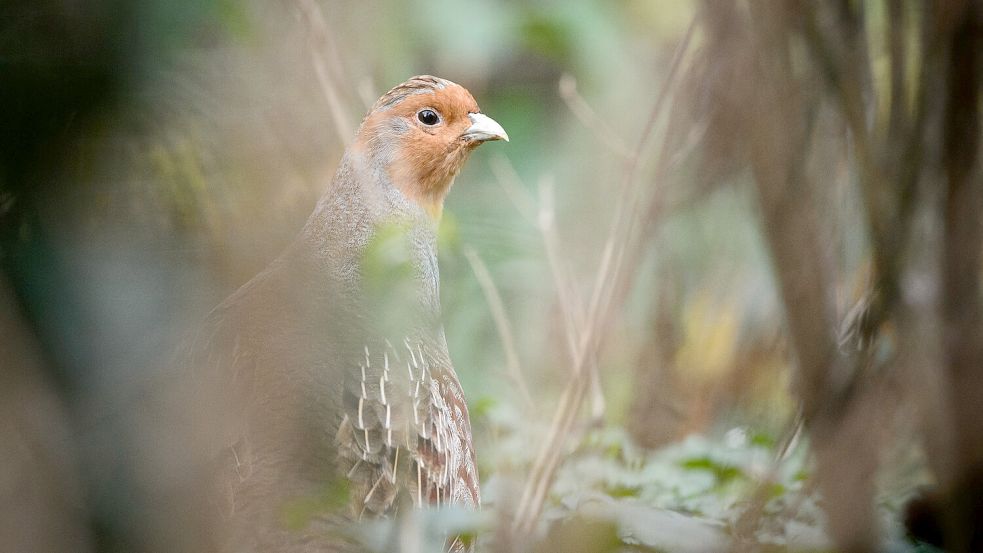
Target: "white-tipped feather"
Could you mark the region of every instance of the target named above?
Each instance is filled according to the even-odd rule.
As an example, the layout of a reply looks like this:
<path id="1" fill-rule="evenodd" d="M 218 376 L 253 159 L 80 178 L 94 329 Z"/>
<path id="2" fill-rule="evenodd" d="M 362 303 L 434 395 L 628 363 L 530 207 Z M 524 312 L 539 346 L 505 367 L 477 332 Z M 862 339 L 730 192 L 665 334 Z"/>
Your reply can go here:
<path id="1" fill-rule="evenodd" d="M 396 476 L 398 468 L 398 463 L 399 459 L 400 449 L 396 448 L 395 450 L 393 466 L 391 481 L 391 483 L 395 483 Z"/>
<path id="2" fill-rule="evenodd" d="M 418 490 L 418 506 L 422 507 L 423 499 L 422 473 L 422 469 L 419 461 L 417 461 Z"/>
<path id="3" fill-rule="evenodd" d="M 466 434 L 466 415 L 462 416 L 463 399 L 456 379 L 444 372 L 445 359 L 435 355 L 420 342 L 407 339 L 404 343 L 409 359 L 397 355 L 391 360 L 389 350 L 383 349 L 380 359 L 376 359 L 377 373 L 372 373 L 369 357 L 353 376 L 362 378 L 357 389 L 358 406 L 356 432 L 362 433 L 358 441 L 351 441 L 351 468 L 347 472 L 349 477 L 360 483 L 361 509 L 376 514 L 382 514 L 393 508 L 392 498 L 397 496 L 400 488 L 412 490 L 412 480 L 400 482 L 399 469 L 400 458 L 405 452 L 417 464 L 416 501 L 418 507 L 432 501 L 438 508 L 452 503 L 468 506 L 478 506 L 477 490 L 467 480 L 476 476 Z M 406 364 L 406 377 L 399 377 L 398 373 L 390 374 L 390 361 Z M 378 425 L 384 432 L 377 436 L 381 442 L 373 447 L 371 434 Z M 390 386 L 406 386 L 407 396 L 394 394 Z M 378 395 L 374 394 L 369 383 L 378 378 Z M 412 410 L 412 417 L 407 416 L 406 409 Z M 372 348 L 364 347 L 365 352 L 371 353 Z M 404 469 L 402 478 L 406 478 L 408 470 Z"/>

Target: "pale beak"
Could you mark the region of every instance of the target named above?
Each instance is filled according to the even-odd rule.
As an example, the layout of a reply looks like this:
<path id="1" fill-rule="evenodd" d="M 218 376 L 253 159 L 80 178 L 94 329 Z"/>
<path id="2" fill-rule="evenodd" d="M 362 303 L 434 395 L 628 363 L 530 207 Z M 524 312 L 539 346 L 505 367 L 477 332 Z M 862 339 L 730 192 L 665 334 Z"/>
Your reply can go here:
<path id="1" fill-rule="evenodd" d="M 509 137 L 499 123 L 484 114 L 478 113 L 472 113 L 468 115 L 472 124 L 465 132 L 463 136 L 471 140 L 483 141 L 500 140 L 509 141 Z"/>

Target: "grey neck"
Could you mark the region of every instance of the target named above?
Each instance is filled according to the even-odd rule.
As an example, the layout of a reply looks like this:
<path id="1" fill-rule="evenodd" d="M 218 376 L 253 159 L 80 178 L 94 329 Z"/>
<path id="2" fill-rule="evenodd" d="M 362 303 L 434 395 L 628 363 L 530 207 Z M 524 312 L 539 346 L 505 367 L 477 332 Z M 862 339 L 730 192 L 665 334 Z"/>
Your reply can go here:
<path id="1" fill-rule="evenodd" d="M 300 240 L 312 256 L 321 271 L 327 270 L 332 280 L 354 292 L 363 293 L 363 261 L 367 248 L 379 230 L 386 227 L 404 229 L 409 256 L 415 273 L 416 297 L 411 300 L 420 315 L 435 322 L 439 317 L 439 279 L 436 250 L 436 224 L 421 207 L 407 199 L 391 181 L 383 165 L 356 153 L 346 152 L 331 184 L 319 201 L 301 233 Z"/>

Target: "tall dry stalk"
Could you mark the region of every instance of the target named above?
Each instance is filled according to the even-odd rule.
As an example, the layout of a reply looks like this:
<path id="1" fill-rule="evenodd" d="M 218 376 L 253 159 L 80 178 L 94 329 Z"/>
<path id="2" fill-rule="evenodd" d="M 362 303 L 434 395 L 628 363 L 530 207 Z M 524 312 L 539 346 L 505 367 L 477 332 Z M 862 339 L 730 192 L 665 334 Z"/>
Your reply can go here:
<path id="1" fill-rule="evenodd" d="M 675 51 L 669 72 L 625 170 L 615 212 L 595 278 L 592 292 L 584 309 L 574 295 L 564 294 L 567 301 L 562 307 L 567 326 L 572 375 L 560 398 L 547 436 L 531 468 L 515 511 L 513 530 L 519 537 L 528 536 L 534 532 L 564 451 L 572 428 L 582 407 L 603 339 L 603 332 L 613 314 L 610 301 L 615 291 L 625 288 L 632 278 L 632 268 L 627 261 L 637 262 L 638 257 L 628 258 L 625 253 L 635 248 L 642 217 L 647 213 L 646 206 L 640 201 L 643 192 L 637 182 L 638 173 L 651 138 L 673 92 L 682 61 L 690 45 L 695 27 L 695 21 L 689 27 Z M 562 252 L 550 212 L 546 210 L 540 213 L 540 227 L 558 291 L 566 290 L 568 279 L 559 262 Z M 584 312 L 583 324 L 578 326 L 578 312 Z"/>

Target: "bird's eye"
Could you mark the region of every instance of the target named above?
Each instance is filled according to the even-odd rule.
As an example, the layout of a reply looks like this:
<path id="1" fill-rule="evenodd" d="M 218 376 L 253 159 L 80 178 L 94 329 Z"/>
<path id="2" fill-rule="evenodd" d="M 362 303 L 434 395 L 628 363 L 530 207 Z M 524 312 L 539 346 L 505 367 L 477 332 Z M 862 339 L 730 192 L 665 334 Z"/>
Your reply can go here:
<path id="1" fill-rule="evenodd" d="M 440 121 L 438 114 L 434 111 L 430 109 L 424 109 L 417 114 L 419 121 L 426 125 L 430 126 L 435 125 Z"/>

